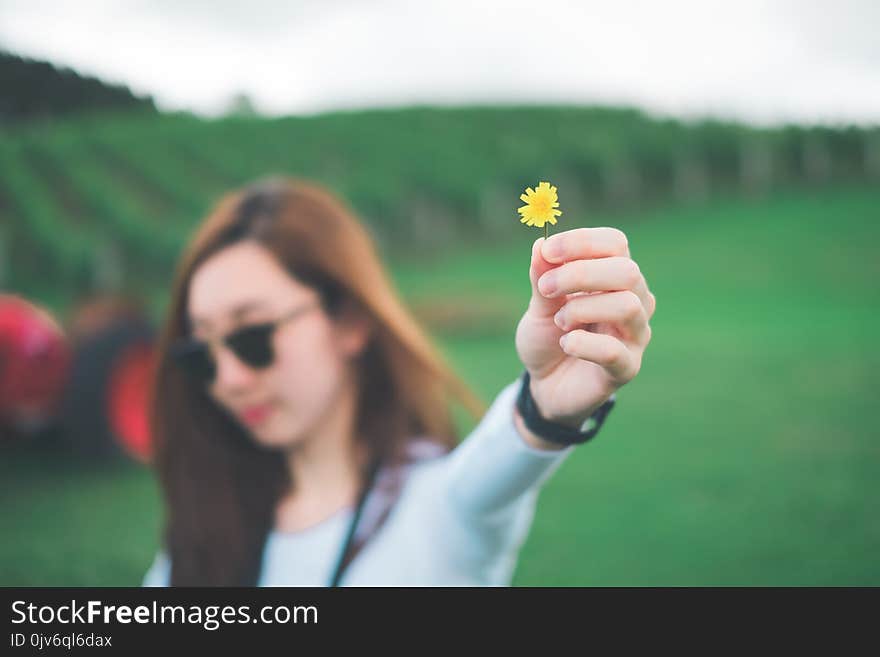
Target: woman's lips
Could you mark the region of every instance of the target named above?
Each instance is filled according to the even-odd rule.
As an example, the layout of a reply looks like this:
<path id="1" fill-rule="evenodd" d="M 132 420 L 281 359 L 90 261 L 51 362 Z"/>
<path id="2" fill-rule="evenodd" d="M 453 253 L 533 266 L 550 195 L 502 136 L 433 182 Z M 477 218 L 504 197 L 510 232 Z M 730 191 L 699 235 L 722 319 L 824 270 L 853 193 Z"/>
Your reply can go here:
<path id="1" fill-rule="evenodd" d="M 264 404 L 247 407 L 240 412 L 240 416 L 245 423 L 251 426 L 255 426 L 263 422 L 269 415 L 272 411 L 272 404 Z"/>

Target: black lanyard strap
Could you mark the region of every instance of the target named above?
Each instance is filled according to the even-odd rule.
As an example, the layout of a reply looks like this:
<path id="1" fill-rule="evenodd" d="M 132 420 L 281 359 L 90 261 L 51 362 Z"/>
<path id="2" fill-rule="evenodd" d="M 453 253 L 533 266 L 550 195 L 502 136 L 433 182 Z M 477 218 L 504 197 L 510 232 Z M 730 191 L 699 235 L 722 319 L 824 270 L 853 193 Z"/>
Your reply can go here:
<path id="1" fill-rule="evenodd" d="M 349 562 L 348 556 L 351 550 L 355 535 L 366 501 L 374 483 L 381 464 L 381 459 L 377 457 L 372 461 L 364 487 L 360 494 L 355 511 L 340 552 L 334 572 L 329 584 L 330 587 L 338 587 L 343 573 Z"/>

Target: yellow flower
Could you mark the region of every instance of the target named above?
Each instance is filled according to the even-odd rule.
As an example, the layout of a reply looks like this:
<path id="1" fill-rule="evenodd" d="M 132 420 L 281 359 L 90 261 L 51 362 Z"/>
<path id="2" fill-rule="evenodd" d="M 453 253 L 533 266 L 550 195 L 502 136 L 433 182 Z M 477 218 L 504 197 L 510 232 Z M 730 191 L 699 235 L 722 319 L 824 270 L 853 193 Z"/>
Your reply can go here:
<path id="1" fill-rule="evenodd" d="M 548 182 L 540 182 L 536 189 L 528 188 L 519 198 L 527 204 L 517 209 L 522 216 L 520 221 L 528 226 L 544 227 L 546 223 L 557 224 L 556 216 L 563 214 L 558 208 L 557 188 Z"/>

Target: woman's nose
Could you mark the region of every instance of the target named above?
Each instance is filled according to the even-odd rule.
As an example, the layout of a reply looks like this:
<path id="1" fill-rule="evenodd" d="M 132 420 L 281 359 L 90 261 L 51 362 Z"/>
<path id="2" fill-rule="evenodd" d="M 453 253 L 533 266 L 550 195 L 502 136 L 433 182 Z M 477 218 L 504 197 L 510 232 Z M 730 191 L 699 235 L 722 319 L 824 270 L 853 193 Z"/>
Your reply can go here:
<path id="1" fill-rule="evenodd" d="M 257 371 L 240 360 L 225 345 L 215 351 L 216 367 L 215 385 L 220 389 L 231 390 L 247 387 L 253 384 L 257 376 Z"/>

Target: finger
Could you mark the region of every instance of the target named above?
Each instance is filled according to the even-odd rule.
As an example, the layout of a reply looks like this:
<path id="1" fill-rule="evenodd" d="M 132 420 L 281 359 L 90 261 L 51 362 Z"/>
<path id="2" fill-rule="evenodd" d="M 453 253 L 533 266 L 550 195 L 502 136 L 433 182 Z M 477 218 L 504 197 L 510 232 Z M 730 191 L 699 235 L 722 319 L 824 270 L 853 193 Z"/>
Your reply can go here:
<path id="1" fill-rule="evenodd" d="M 551 299 L 567 294 L 589 291 L 595 292 L 602 291 L 634 290 L 639 284 L 642 278 L 641 272 L 636 262 L 627 257 L 618 256 L 589 260 L 576 260 L 564 263 L 542 274 L 538 281 L 538 289 L 542 296 Z"/>
<path id="2" fill-rule="evenodd" d="M 540 316 L 545 316 L 550 317 L 556 312 L 565 300 L 564 299 L 549 299 L 543 296 L 538 289 L 538 280 L 547 272 L 551 269 L 557 266 L 545 260 L 542 255 L 540 245 L 545 239 L 541 236 L 533 243 L 531 260 L 529 273 L 532 291 L 530 303 L 530 308 Z"/>
<path id="3" fill-rule="evenodd" d="M 656 309 L 656 298 L 648 289 L 645 277 L 643 275 L 639 282 L 632 291 L 639 297 L 646 312 L 647 319 L 650 320 Z"/>
<path id="4" fill-rule="evenodd" d="M 579 228 L 557 233 L 549 237 L 541 246 L 542 254 L 546 261 L 556 264 L 579 259 L 589 259 L 630 255 L 627 237 L 623 232 L 615 228 L 607 227 L 596 227 L 592 228 Z"/>
<path id="5" fill-rule="evenodd" d="M 622 384 L 632 379 L 637 373 L 640 366 L 639 358 L 621 341 L 611 335 L 589 332 L 582 329 L 576 329 L 564 334 L 560 339 L 560 346 L 565 353 L 571 356 L 598 364 L 606 370 L 615 382 Z"/>
<path id="6" fill-rule="evenodd" d="M 633 291 L 618 291 L 599 294 L 577 296 L 570 298 L 556 314 L 553 320 L 562 331 L 570 331 L 583 325 L 599 322 L 608 322 L 620 327 L 626 339 L 641 343 L 645 340 L 648 317 L 640 298 Z"/>

